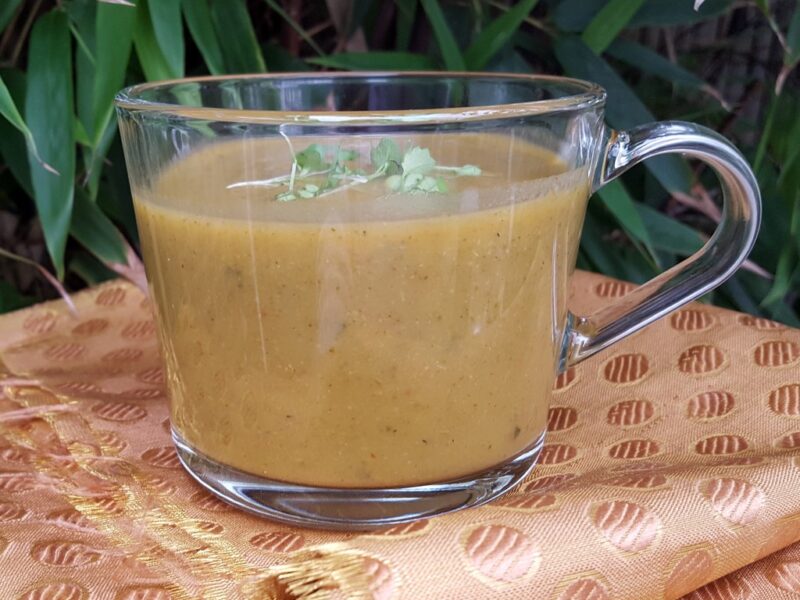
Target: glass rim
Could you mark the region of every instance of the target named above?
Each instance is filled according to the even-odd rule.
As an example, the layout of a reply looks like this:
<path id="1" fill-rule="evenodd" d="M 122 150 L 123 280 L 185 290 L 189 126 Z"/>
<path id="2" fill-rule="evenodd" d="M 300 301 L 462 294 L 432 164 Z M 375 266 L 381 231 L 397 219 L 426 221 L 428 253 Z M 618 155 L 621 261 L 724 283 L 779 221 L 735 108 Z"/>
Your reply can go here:
<path id="1" fill-rule="evenodd" d="M 138 84 L 124 88 L 114 98 L 117 109 L 133 112 L 149 112 L 195 120 L 265 124 L 324 125 L 335 126 L 360 125 L 411 125 L 511 118 L 532 115 L 541 115 L 584 110 L 605 104 L 606 91 L 596 83 L 574 78 L 549 75 L 491 72 L 409 71 L 333 71 L 329 72 L 313 72 L 273 73 L 193 77 L 165 80 Z M 180 84 L 193 83 L 218 83 L 237 80 L 292 80 L 379 79 L 384 78 L 400 79 L 407 78 L 493 79 L 519 82 L 570 85 L 575 92 L 557 98 L 481 106 L 395 110 L 364 110 L 360 111 L 243 109 L 185 105 L 178 103 L 162 102 L 144 99 L 143 94 L 155 90 L 163 90 Z"/>

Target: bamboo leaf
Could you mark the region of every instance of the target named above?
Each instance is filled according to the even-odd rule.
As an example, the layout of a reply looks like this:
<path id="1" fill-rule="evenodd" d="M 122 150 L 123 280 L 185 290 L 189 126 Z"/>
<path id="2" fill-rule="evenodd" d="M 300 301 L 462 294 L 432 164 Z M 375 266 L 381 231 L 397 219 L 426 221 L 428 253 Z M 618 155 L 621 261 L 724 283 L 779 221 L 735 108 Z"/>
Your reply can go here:
<path id="1" fill-rule="evenodd" d="M 33 193 L 30 175 L 26 137 L 6 119 L 0 117 L 0 154 L 18 183 L 29 197 L 33 197 Z M 25 86 L 25 75 L 22 71 L 9 69 L 1 72 L 0 79 L 4 78 L 13 101 L 18 106 L 24 106 Z"/>
<path id="2" fill-rule="evenodd" d="M 647 0 L 629 23 L 630 27 L 663 27 L 679 25 L 688 25 L 708 20 L 728 11 L 733 3 L 733 0 L 705 0 L 699 9 L 695 10 L 692 2 L 688 0 Z"/>
<path id="3" fill-rule="evenodd" d="M 591 50 L 597 54 L 603 53 L 630 21 L 646 0 L 610 0 L 597 14 L 592 20 L 582 34 L 582 39 Z"/>
<path id="4" fill-rule="evenodd" d="M 522 0 L 494 20 L 482 31 L 474 42 L 469 47 L 464 54 L 464 60 L 468 68 L 472 70 L 479 70 L 486 66 L 489 62 L 509 41 L 519 28 L 523 21 L 529 14 L 539 0 Z"/>
<path id="5" fill-rule="evenodd" d="M 319 56 L 324 57 L 325 53 L 315 41 L 303 28 L 300 24 L 296 21 L 274 0 L 265 0 L 268 6 L 284 20 Z"/>
<path id="6" fill-rule="evenodd" d="M 410 42 L 412 31 L 418 8 L 418 0 L 394 0 L 398 9 L 397 13 L 396 36 L 395 47 L 400 51 L 407 51 Z"/>
<path id="7" fill-rule="evenodd" d="M 606 184 L 596 192 L 606 207 L 629 234 L 633 236 L 643 243 L 652 256 L 655 256 L 653 242 L 645 224 L 637 210 L 637 204 L 631 197 L 621 180 L 617 179 Z"/>
<path id="8" fill-rule="evenodd" d="M 668 81 L 696 89 L 699 89 L 705 85 L 705 81 L 693 73 L 672 62 L 660 54 L 641 44 L 625 39 L 617 39 L 608 48 L 608 54 L 630 65 L 638 68 L 642 71 L 659 77 Z"/>
<path id="9" fill-rule="evenodd" d="M 443 58 L 447 70 L 458 71 L 462 71 L 466 70 L 466 65 L 452 32 L 445 18 L 438 0 L 420 0 L 427 16 Z"/>
<path id="10" fill-rule="evenodd" d="M 586 260 L 602 273 L 620 278 L 624 277 L 624 272 L 614 251 L 603 237 L 604 229 L 589 209 L 586 214 L 580 242 L 581 253 L 585 255 Z"/>
<path id="11" fill-rule="evenodd" d="M 219 75 L 225 72 L 222 52 L 214 28 L 207 0 L 183 0 L 182 6 L 184 15 L 190 32 L 211 74 Z"/>
<path id="12" fill-rule="evenodd" d="M 263 53 L 266 63 L 270 65 L 271 72 L 293 72 L 310 71 L 311 67 L 302 59 L 291 54 L 277 42 L 269 42 L 262 47 Z"/>
<path id="13" fill-rule="evenodd" d="M 95 62 L 94 54 L 88 43 L 84 39 L 79 30 L 70 23 L 70 30 L 79 48 L 83 54 L 84 58 L 88 61 L 90 65 L 94 66 Z"/>
<path id="14" fill-rule="evenodd" d="M 72 256 L 68 264 L 68 270 L 82 279 L 88 285 L 93 286 L 98 284 L 119 277 L 116 273 L 104 265 L 101 261 L 91 254 L 78 248 L 71 256 Z"/>
<path id="15" fill-rule="evenodd" d="M 86 186 L 93 201 L 96 199 L 99 186 L 99 182 L 107 152 L 117 133 L 117 121 L 113 119 L 106 124 L 106 128 L 94 146 L 86 164 Z"/>
<path id="16" fill-rule="evenodd" d="M 22 117 L 12 96 L 2 77 L 0 75 L 0 115 L 18 131 L 23 135 L 28 150 L 39 164 L 42 168 L 54 174 L 57 174 L 57 170 L 42 159 L 37 148 L 34 135 Z"/>
<path id="17" fill-rule="evenodd" d="M 244 0 L 211 0 L 211 16 L 218 39 L 226 41 L 221 47 L 227 73 L 246 73 L 265 72 L 266 68 Z"/>
<path id="18" fill-rule="evenodd" d="M 632 41 L 624 39 L 617 39 L 606 49 L 609 55 L 643 72 L 660 78 L 679 86 L 697 90 L 710 95 L 720 103 L 726 110 L 730 110 L 730 106 L 716 89 L 692 72 L 669 60 L 657 52 L 647 47 Z"/>
<path id="19" fill-rule="evenodd" d="M 135 49 L 146 78 L 150 81 L 169 79 L 176 76 L 171 69 L 156 39 L 149 8 L 149 0 L 138 0 L 133 37 Z"/>
<path id="20" fill-rule="evenodd" d="M 80 189 L 76 192 L 70 232 L 85 248 L 104 262 L 117 263 L 123 263 L 127 260 L 122 236 L 114 225 L 95 203 L 91 201 L 85 193 Z"/>
<path id="21" fill-rule="evenodd" d="M 79 119 L 76 116 L 73 120 L 73 136 L 75 140 L 79 145 L 86 146 L 91 146 L 91 141 L 83 125 Z"/>
<path id="22" fill-rule="evenodd" d="M 0 31 L 4 30 L 16 12 L 22 1 L 23 0 L 3 0 L 5 1 L 0 6 Z"/>
<path id="23" fill-rule="evenodd" d="M 797 271 L 800 270 L 800 263 L 798 263 L 798 255 L 796 245 L 787 243 L 784 247 L 779 258 L 775 272 L 773 284 L 767 295 L 763 299 L 760 304 L 762 308 L 777 302 L 781 302 L 790 290 Z"/>
<path id="24" fill-rule="evenodd" d="M 176 78 L 184 76 L 184 51 L 183 28 L 181 16 L 181 0 L 156 0 L 150 2 L 148 6 L 156 41 L 169 67 L 171 75 Z"/>
<path id="25" fill-rule="evenodd" d="M 639 27 L 648 26 L 661 27 L 679 25 L 687 25 L 703 21 L 714 17 L 728 10 L 734 0 L 706 0 L 697 11 L 690 0 L 646 0 L 627 24 L 631 27 Z M 599 12 L 608 4 L 608 0 L 563 0 L 556 4 L 552 14 L 553 20 L 562 31 L 571 32 L 583 32 Z"/>
<path id="26" fill-rule="evenodd" d="M 73 92 L 70 35 L 67 15 L 60 11 L 54 10 L 39 17 L 32 31 L 29 44 L 27 84 L 25 103 L 25 116 L 32 135 L 39 141 L 41 158 L 57 170 L 59 175 L 47 170 L 30 151 L 29 160 L 35 202 L 44 233 L 45 242 L 59 278 L 64 275 L 64 252 L 71 219 L 74 192 L 75 146 L 73 131 Z"/>
<path id="27" fill-rule="evenodd" d="M 763 314 L 754 298 L 756 295 L 752 289 L 742 283 L 743 281 L 747 281 L 746 277 L 747 273 L 739 271 L 736 275 L 725 282 L 717 291 L 730 299 L 732 306 L 746 312 L 755 315 Z"/>
<path id="28" fill-rule="evenodd" d="M 664 251 L 683 256 L 689 256 L 701 248 L 704 242 L 700 235 L 693 229 L 653 208 L 638 202 L 635 206 L 642 221 L 650 232 L 654 247 L 658 250 Z"/>
<path id="29" fill-rule="evenodd" d="M 18 109 L 1 75 L 0 78 L 0 113 L 7 121 L 27 138 L 32 136 L 28 127 Z"/>
<path id="30" fill-rule="evenodd" d="M 577 36 L 564 36 L 555 42 L 555 55 L 568 75 L 597 82 L 605 88 L 608 94 L 608 101 L 606 105 L 606 119 L 616 129 L 627 129 L 640 124 L 655 121 L 654 116 L 633 91 L 605 60 L 597 55 Z M 663 156 L 648 160 L 644 164 L 667 191 L 688 191 L 690 178 L 690 174 L 686 163 L 676 156 Z"/>
<path id="31" fill-rule="evenodd" d="M 66 11 L 70 21 L 70 30 L 80 49 L 75 54 L 74 62 L 76 95 L 76 113 L 88 135 L 93 128 L 94 116 L 93 98 L 96 66 L 95 49 L 95 31 L 97 9 L 100 4 L 95 0 L 74 0 L 66 5 Z M 91 154 L 90 149 L 83 148 L 82 152 L 85 159 Z"/>
<path id="32" fill-rule="evenodd" d="M 134 28 L 136 21 L 136 9 L 118 5 L 100 4 L 97 10 L 95 36 L 96 66 L 93 90 L 93 119 L 92 128 L 89 133 L 92 137 L 93 145 L 97 146 L 113 115 L 113 100 L 116 93 L 124 84 L 125 72 L 129 60 L 132 44 Z"/>
<path id="33" fill-rule="evenodd" d="M 12 285 L 8 281 L 0 280 L 0 314 L 20 309 L 38 302 L 35 297 L 26 296 L 22 294 Z"/>
<path id="34" fill-rule="evenodd" d="M 581 32 L 587 27 L 594 17 L 602 8 L 605 4 L 607 0 L 562 0 L 556 4 L 552 11 L 552 19 L 559 29 L 566 32 Z"/>
<path id="35" fill-rule="evenodd" d="M 419 70 L 430 70 L 435 69 L 436 65 L 430 57 L 425 55 L 402 52 L 388 52 L 373 51 L 361 53 L 341 53 L 318 58 L 309 58 L 307 62 L 317 65 L 349 70 L 364 70 L 368 69 L 408 71 Z"/>
<path id="36" fill-rule="evenodd" d="M 121 143 L 119 136 L 115 136 L 108 154 L 108 163 L 103 170 L 104 177 L 99 181 L 99 191 L 96 202 L 103 212 L 121 227 L 128 239 L 138 246 L 139 241 L 132 201 L 131 194 Z"/>
<path id="37" fill-rule="evenodd" d="M 55 277 L 44 267 L 40 264 L 26 257 L 15 254 L 0 247 L 0 256 L 18 262 L 28 265 L 38 270 L 45 278 L 58 292 L 67 305 L 72 314 L 77 315 L 77 310 L 71 298 L 61 282 Z"/>
<path id="38" fill-rule="evenodd" d="M 792 18 L 790 22 L 786 37 L 786 41 L 789 47 L 790 51 L 786 61 L 789 64 L 797 62 L 800 58 L 800 2 L 797 2 L 795 8 Z"/>

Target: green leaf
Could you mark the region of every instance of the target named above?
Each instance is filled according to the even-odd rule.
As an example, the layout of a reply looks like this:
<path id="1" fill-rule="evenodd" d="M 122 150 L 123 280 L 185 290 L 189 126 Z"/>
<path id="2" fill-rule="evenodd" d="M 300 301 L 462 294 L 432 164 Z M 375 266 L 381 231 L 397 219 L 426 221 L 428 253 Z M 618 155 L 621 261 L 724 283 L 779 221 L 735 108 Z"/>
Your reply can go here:
<path id="1" fill-rule="evenodd" d="M 787 63 L 793 63 L 800 60 L 800 2 L 796 2 L 795 9 L 787 31 L 786 40 L 790 50 L 788 57 Z"/>
<path id="2" fill-rule="evenodd" d="M 72 314 L 76 316 L 77 312 L 74 303 L 61 282 L 55 277 L 41 264 L 29 258 L 8 251 L 0 247 L 0 257 L 6 258 L 29 266 L 34 268 L 56 289 L 67 305 Z"/>
<path id="3" fill-rule="evenodd" d="M 26 137 L 6 119 L 0 117 L 0 153 L 20 187 L 32 198 L 33 193 L 27 154 L 27 146 Z M 16 106 L 24 106 L 25 100 L 25 75 L 21 70 L 3 70 L 0 76 L 7 84 L 12 100 Z"/>
<path id="4" fill-rule="evenodd" d="M 75 62 L 76 112 L 88 136 L 94 125 L 94 86 L 96 66 L 95 47 L 96 22 L 97 8 L 100 3 L 95 0 L 74 0 L 66 4 L 66 11 L 70 21 L 70 29 L 80 48 L 75 54 Z M 87 157 L 90 153 L 90 149 L 82 148 L 83 156 Z"/>
<path id="5" fill-rule="evenodd" d="M 398 9 L 396 21 L 396 34 L 395 47 L 401 51 L 406 51 L 409 45 L 418 6 L 418 0 L 394 0 Z"/>
<path id="6" fill-rule="evenodd" d="M 618 249 L 607 241 L 604 236 L 604 228 L 600 220 L 595 217 L 590 203 L 582 228 L 580 249 L 585 259 L 599 271 L 610 276 L 624 279 L 626 275 L 624 262 L 619 255 Z"/>
<path id="7" fill-rule="evenodd" d="M 97 8 L 95 39 L 96 66 L 93 89 L 93 122 L 89 132 L 92 137 L 93 145 L 97 146 L 113 115 L 113 102 L 115 94 L 124 84 L 126 67 L 130 56 L 137 9 L 119 5 L 100 3 Z"/>
<path id="8" fill-rule="evenodd" d="M 658 250 L 664 251 L 683 256 L 689 256 L 701 248 L 704 243 L 702 238 L 695 230 L 651 207 L 637 202 L 636 207 L 642 221 L 650 232 L 654 247 Z"/>
<path id="9" fill-rule="evenodd" d="M 95 203 L 90 200 L 82 190 L 78 189 L 76 193 L 70 232 L 85 248 L 100 259 L 107 263 L 126 263 L 125 249 L 121 235 L 114 225 Z"/>
<path id="10" fill-rule="evenodd" d="M 181 0 L 153 0 L 148 5 L 156 41 L 169 67 L 172 77 L 177 78 L 184 76 L 184 52 L 183 29 L 181 14 Z"/>
<path id="11" fill-rule="evenodd" d="M 211 16 L 218 39 L 225 41 L 221 46 L 226 72 L 231 73 L 246 73 L 265 72 L 266 68 L 244 0 L 211 0 Z"/>
<path id="12" fill-rule="evenodd" d="M 385 168 L 385 165 L 390 162 L 399 163 L 403 160 L 402 152 L 397 144 L 394 140 L 388 138 L 384 138 L 371 150 L 370 157 L 372 166 L 376 169 Z"/>
<path id="13" fill-rule="evenodd" d="M 655 120 L 653 115 L 635 93 L 611 67 L 607 62 L 593 53 L 580 38 L 573 36 L 557 39 L 554 49 L 556 56 L 566 72 L 572 76 L 597 82 L 605 88 L 608 94 L 608 100 L 606 104 L 606 118 L 616 128 L 627 128 Z"/>
<path id="14" fill-rule="evenodd" d="M 340 53 L 324 57 L 307 59 L 308 63 L 334 68 L 350 70 L 365 70 L 369 69 L 380 70 L 397 70 L 401 71 L 414 70 L 431 70 L 437 67 L 429 56 L 404 52 L 382 51 L 367 52 Z"/>
<path id="15" fill-rule="evenodd" d="M 59 278 L 64 275 L 64 252 L 71 219 L 74 192 L 75 144 L 73 133 L 73 90 L 70 34 L 67 16 L 62 11 L 53 10 L 39 17 L 32 30 L 28 51 L 28 66 L 25 111 L 27 122 L 33 137 L 39 140 L 41 158 L 59 173 L 48 171 L 30 151 L 29 162 L 36 206 L 43 228 L 46 245 Z"/>
<path id="16" fill-rule="evenodd" d="M 137 0 L 136 19 L 133 37 L 135 49 L 146 78 L 150 81 L 169 79 L 174 77 L 170 64 L 164 56 L 155 36 L 155 32 L 151 18 L 149 7 L 150 0 Z"/>
<path id="17" fill-rule="evenodd" d="M 509 44 L 505 49 L 493 57 L 491 61 L 484 67 L 484 70 L 493 72 L 508 73 L 525 73 L 530 74 L 532 70 L 531 64 L 526 60 L 520 52 L 516 50 Z"/>
<path id="18" fill-rule="evenodd" d="M 691 0 L 647 0 L 642 7 L 631 20 L 629 24 L 630 27 L 662 27 L 693 24 L 713 18 L 728 11 L 733 4 L 733 0 L 705 0 L 699 10 L 695 10 Z"/>
<path id="19" fill-rule="evenodd" d="M 482 31 L 474 42 L 469 47 L 464 54 L 464 60 L 469 70 L 479 70 L 485 67 L 489 62 L 511 39 L 536 4 L 538 0 L 522 0 L 494 20 Z"/>
<path id="20" fill-rule="evenodd" d="M 655 121 L 654 116 L 633 91 L 605 60 L 593 53 L 580 38 L 575 36 L 565 36 L 556 41 L 554 50 L 558 60 L 568 75 L 596 82 L 605 88 L 609 97 L 606 106 L 606 119 L 616 129 L 627 129 L 637 125 Z M 663 156 L 648 160 L 644 164 L 667 191 L 689 191 L 690 173 L 685 161 L 676 156 Z"/>
<path id="21" fill-rule="evenodd" d="M 265 0 L 269 7 L 281 17 L 319 56 L 325 56 L 324 52 L 311 36 L 305 31 L 305 29 L 287 13 L 283 9 L 275 0 Z"/>
<path id="22" fill-rule="evenodd" d="M 5 0 L 0 6 L 0 31 L 4 30 L 16 12 L 16 11 L 23 0 Z"/>
<path id="23" fill-rule="evenodd" d="M 628 233 L 644 244 L 652 256 L 654 256 L 654 246 L 649 233 L 637 209 L 637 204 L 631 197 L 621 180 L 617 179 L 610 182 L 597 190 L 597 194 L 607 208 Z"/>
<path id="24" fill-rule="evenodd" d="M 299 169 L 309 172 L 319 171 L 329 167 L 330 165 L 324 162 L 323 157 L 324 152 L 319 144 L 312 144 L 309 147 L 302 151 L 297 153 L 294 158 Z"/>
<path id="25" fill-rule="evenodd" d="M 401 165 L 403 170 L 404 177 L 414 174 L 424 175 L 430 172 L 436 166 L 436 162 L 432 157 L 428 148 L 412 147 L 407 151 L 403 157 Z"/>
<path id="26" fill-rule="evenodd" d="M 655 51 L 645 46 L 627 39 L 617 39 L 608 48 L 608 54 L 617 59 L 646 73 L 650 74 L 679 85 L 683 85 L 695 89 L 699 89 L 707 85 L 705 81 L 693 73 L 674 63 Z"/>
<path id="27" fill-rule="evenodd" d="M 73 120 L 73 136 L 75 140 L 79 145 L 86 146 L 91 146 L 91 141 L 83 125 L 79 119 L 76 116 Z"/>
<path id="28" fill-rule="evenodd" d="M 698 11 L 694 11 L 693 0 L 646 0 L 628 23 L 628 27 L 639 27 L 646 26 L 661 27 L 679 25 L 686 25 L 703 21 L 714 17 L 728 10 L 732 4 L 734 0 L 706 0 Z M 587 28 L 595 16 L 608 4 L 608 0 L 563 0 L 555 6 L 552 15 L 553 20 L 562 31 L 571 32 L 582 32 Z"/>
<path id="29" fill-rule="evenodd" d="M 270 41 L 262 47 L 264 57 L 272 72 L 293 72 L 310 71 L 311 67 L 302 59 L 291 54 L 276 41 Z"/>
<path id="30" fill-rule="evenodd" d="M 96 144 L 86 164 L 86 175 L 88 178 L 87 186 L 90 196 L 94 202 L 96 198 L 100 177 L 102 173 L 106 155 L 111 144 L 117 132 L 117 124 L 116 120 L 110 120 L 107 125 L 105 130 Z"/>
<path id="31" fill-rule="evenodd" d="M 79 250 L 71 254 L 72 256 L 68 266 L 69 271 L 75 274 L 82 279 L 88 286 L 93 286 L 118 277 L 119 275 L 108 268 L 95 257 L 85 251 Z"/>
<path id="32" fill-rule="evenodd" d="M 107 162 L 103 169 L 103 176 L 99 182 L 99 190 L 96 202 L 103 212 L 121 226 L 126 235 L 137 246 L 139 242 L 129 183 L 119 136 L 114 136 L 107 158 Z"/>
<path id="33" fill-rule="evenodd" d="M 95 59 L 94 54 L 91 48 L 78 29 L 70 25 L 70 29 L 76 42 L 78 45 L 78 47 L 86 60 L 94 67 Z"/>
<path id="34" fill-rule="evenodd" d="M 222 51 L 215 32 L 207 0 L 183 0 L 182 6 L 185 19 L 190 32 L 211 74 L 218 75 L 225 73 Z"/>
<path id="35" fill-rule="evenodd" d="M 13 126 L 27 138 L 31 138 L 31 133 L 16 105 L 2 77 L 0 77 L 0 114 Z"/>
<path id="36" fill-rule="evenodd" d="M 594 17 L 605 5 L 607 0 L 560 0 L 553 9 L 551 16 L 554 22 L 560 30 L 567 32 L 581 32 L 587 27 Z"/>
<path id="37" fill-rule="evenodd" d="M 10 312 L 16 310 L 29 306 L 37 302 L 35 297 L 26 296 L 22 294 L 7 281 L 0 280 L 0 313 Z"/>
<path id="38" fill-rule="evenodd" d="M 791 289 L 797 272 L 800 268 L 800 263 L 798 263 L 798 255 L 796 246 L 792 244 L 787 244 L 782 251 L 775 271 L 773 284 L 769 292 L 763 299 L 760 304 L 762 308 L 777 302 L 781 302 Z"/>
<path id="39" fill-rule="evenodd" d="M 462 71 L 466 70 L 466 65 L 452 32 L 445 18 L 438 0 L 420 0 L 427 16 L 443 58 L 447 70 L 456 71 Z"/>
<path id="40" fill-rule="evenodd" d="M 28 151 L 32 154 L 38 163 L 47 171 L 55 172 L 52 166 L 43 161 L 38 151 L 33 133 L 21 115 L 11 94 L 2 77 L 0 77 L 0 115 L 18 131 L 22 134 L 25 140 Z"/>
<path id="41" fill-rule="evenodd" d="M 692 72 L 669 60 L 657 52 L 647 47 L 632 41 L 624 39 L 617 39 L 606 49 L 609 55 L 647 74 L 655 76 L 670 82 L 676 85 L 700 91 L 711 96 L 719 102 L 726 110 L 730 110 L 728 105 L 717 90 Z"/>
<path id="42" fill-rule="evenodd" d="M 610 0 L 592 20 L 582 34 L 582 39 L 593 52 L 600 54 L 614 41 L 620 32 L 624 29 L 644 3 L 645 0 Z"/>

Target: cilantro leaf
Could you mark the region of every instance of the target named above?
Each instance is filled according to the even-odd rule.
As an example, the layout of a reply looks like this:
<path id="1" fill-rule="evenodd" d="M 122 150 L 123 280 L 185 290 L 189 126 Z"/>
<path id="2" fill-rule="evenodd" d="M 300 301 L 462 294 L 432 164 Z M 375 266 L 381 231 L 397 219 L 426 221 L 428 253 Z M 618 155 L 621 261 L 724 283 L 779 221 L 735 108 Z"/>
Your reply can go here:
<path id="1" fill-rule="evenodd" d="M 371 150 L 370 156 L 372 166 L 377 170 L 384 168 L 388 168 L 387 164 L 394 163 L 398 166 L 402 160 L 402 153 L 399 147 L 394 140 L 387 138 L 383 138 L 376 147 Z"/>
<path id="2" fill-rule="evenodd" d="M 330 166 L 324 161 L 323 154 L 323 148 L 318 144 L 312 144 L 308 147 L 295 155 L 295 161 L 300 170 L 304 172 L 314 172 L 326 169 Z"/>
<path id="3" fill-rule="evenodd" d="M 412 174 L 416 174 L 425 175 L 435 168 L 436 162 L 431 156 L 430 152 L 427 148 L 411 147 L 405 154 L 401 164 L 404 176 L 408 176 Z"/>
<path id="4" fill-rule="evenodd" d="M 481 174 L 481 169 L 474 165 L 452 166 L 438 165 L 427 148 L 414 146 L 403 152 L 395 141 L 389 138 L 382 138 L 370 152 L 371 172 L 357 162 L 360 155 L 358 150 L 345 148 L 338 145 L 311 144 L 301 152 L 294 154 L 290 174 L 263 180 L 237 183 L 236 186 L 247 185 L 286 186 L 285 190 L 276 194 L 275 199 L 280 202 L 315 198 L 369 182 L 384 177 L 386 188 L 392 192 L 419 193 L 448 193 L 448 186 L 444 177 L 434 174 L 438 172 L 449 173 L 448 177 L 477 176 Z"/>

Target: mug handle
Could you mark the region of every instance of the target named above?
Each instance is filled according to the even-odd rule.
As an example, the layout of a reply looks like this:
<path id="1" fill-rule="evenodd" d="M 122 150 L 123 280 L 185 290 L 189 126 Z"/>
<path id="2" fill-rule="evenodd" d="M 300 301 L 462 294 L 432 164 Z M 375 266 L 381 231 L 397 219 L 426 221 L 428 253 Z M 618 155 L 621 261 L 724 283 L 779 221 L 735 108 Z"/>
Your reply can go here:
<path id="1" fill-rule="evenodd" d="M 673 152 L 701 160 L 710 166 L 718 176 L 723 193 L 723 213 L 721 221 L 711 239 L 695 254 L 629 293 L 620 300 L 586 317 L 570 315 L 571 325 L 568 336 L 566 364 L 574 364 L 613 344 L 713 289 L 733 275 L 753 247 L 760 223 L 761 199 L 755 175 L 742 155 L 730 142 L 712 130 L 692 123 L 668 121 L 639 126 L 628 131 L 611 131 L 595 189 L 616 178 L 633 166 L 646 159 Z"/>

